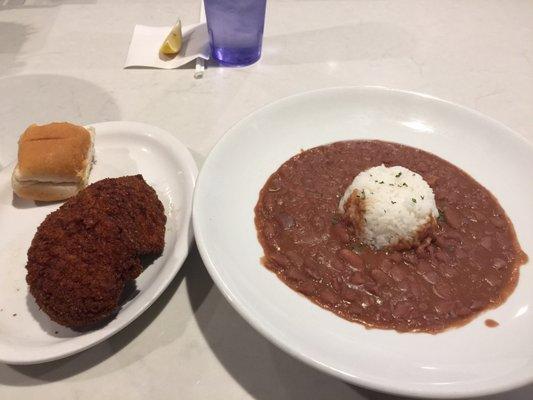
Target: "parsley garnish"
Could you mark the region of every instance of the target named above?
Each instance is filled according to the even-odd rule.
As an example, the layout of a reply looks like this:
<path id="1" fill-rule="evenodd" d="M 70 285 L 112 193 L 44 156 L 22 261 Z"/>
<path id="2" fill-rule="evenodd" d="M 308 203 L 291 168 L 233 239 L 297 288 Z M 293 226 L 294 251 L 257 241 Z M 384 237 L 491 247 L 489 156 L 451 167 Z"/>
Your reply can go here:
<path id="1" fill-rule="evenodd" d="M 402 172 L 400 172 L 394 176 L 397 178 L 400 177 L 402 174 Z"/>
<path id="2" fill-rule="evenodd" d="M 414 198 L 411 199 L 413 203 L 416 203 L 418 201 Z"/>
<path id="3" fill-rule="evenodd" d="M 391 201 L 392 204 L 396 204 L 396 202 L 395 201 Z"/>

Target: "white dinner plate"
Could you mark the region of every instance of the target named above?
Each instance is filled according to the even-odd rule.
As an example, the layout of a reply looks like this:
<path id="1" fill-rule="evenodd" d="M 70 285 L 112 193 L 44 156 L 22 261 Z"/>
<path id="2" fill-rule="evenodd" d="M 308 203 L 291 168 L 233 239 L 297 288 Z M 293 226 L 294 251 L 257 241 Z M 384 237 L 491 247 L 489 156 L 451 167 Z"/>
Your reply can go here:
<path id="1" fill-rule="evenodd" d="M 528 142 L 501 124 L 469 109 L 424 95 L 381 88 L 346 88 L 321 90 L 288 97 L 263 108 L 233 126 L 211 152 L 201 171 L 195 192 L 193 223 L 200 253 L 213 279 L 231 304 L 261 333 L 281 348 L 311 365 L 354 384 L 397 394 L 426 397 L 454 397 L 478 395 L 507 390 L 533 381 L 533 274 L 531 262 L 522 267 L 518 287 L 503 305 L 480 316 L 465 326 L 435 335 L 423 333 L 399 333 L 389 330 L 366 329 L 361 325 L 344 320 L 314 304 L 288 287 L 259 263 L 263 252 L 256 235 L 254 211 L 259 192 L 269 176 L 284 162 L 301 150 L 336 141 L 352 139 L 379 139 L 410 145 L 438 155 L 466 171 L 495 195 L 513 222 L 524 252 L 533 255 L 533 148 Z M 483 323 L 489 317 L 501 323 L 498 328 L 488 328 Z"/>
<path id="2" fill-rule="evenodd" d="M 96 163 L 93 168 L 90 179 L 91 183 L 109 177 L 142 174 L 148 184 L 153 187 L 164 206 L 167 218 L 164 253 L 136 279 L 136 295 L 122 306 L 116 318 L 100 329 L 79 333 L 54 323 L 38 308 L 28 290 L 26 282 L 26 254 L 36 230 L 47 214 L 58 208 L 60 204 L 37 205 L 33 202 L 23 200 L 13 195 L 10 182 L 13 165 L 0 170 L 0 361 L 13 364 L 27 364 L 44 362 L 64 357 L 83 350 L 100 342 L 122 329 L 151 305 L 175 277 L 187 255 L 192 239 L 191 215 L 193 190 L 197 173 L 196 164 L 186 147 L 169 133 L 153 126 L 139 123 L 119 121 L 91 124 L 96 129 L 95 149 Z"/>

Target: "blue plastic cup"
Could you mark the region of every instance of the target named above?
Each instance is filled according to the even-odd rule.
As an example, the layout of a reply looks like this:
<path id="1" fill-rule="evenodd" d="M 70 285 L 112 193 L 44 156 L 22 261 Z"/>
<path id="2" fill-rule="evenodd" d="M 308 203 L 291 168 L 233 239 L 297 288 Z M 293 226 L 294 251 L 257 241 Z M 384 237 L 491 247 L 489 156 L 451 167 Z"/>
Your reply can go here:
<path id="1" fill-rule="evenodd" d="M 244 66 L 249 65 L 257 61 L 261 55 L 262 41 L 265 17 L 266 0 L 204 0 L 207 23 L 210 39 L 211 50 L 213 58 L 223 65 L 234 66 Z"/>

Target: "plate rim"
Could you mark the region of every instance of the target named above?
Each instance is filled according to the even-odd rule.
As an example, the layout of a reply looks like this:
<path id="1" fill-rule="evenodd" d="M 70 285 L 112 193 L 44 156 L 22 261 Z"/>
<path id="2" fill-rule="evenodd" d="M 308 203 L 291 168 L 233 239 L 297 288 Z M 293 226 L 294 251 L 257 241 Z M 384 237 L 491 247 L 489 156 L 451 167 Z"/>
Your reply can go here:
<path id="1" fill-rule="evenodd" d="M 90 126 L 96 129 L 126 130 L 131 129 L 133 134 L 150 137 L 160 144 L 171 143 L 172 148 L 183 162 L 185 168 L 184 172 L 191 186 L 191 194 L 187 200 L 188 218 L 183 219 L 188 223 L 185 230 L 187 238 L 183 239 L 179 236 L 176 237 L 175 248 L 168 256 L 166 264 L 171 263 L 173 267 L 165 280 L 159 284 L 153 295 L 137 309 L 129 319 L 120 322 L 114 329 L 110 330 L 94 340 L 75 348 L 44 355 L 39 357 L 20 359 L 6 357 L 0 353 L 0 362 L 10 365 L 36 365 L 65 358 L 84 351 L 103 342 L 124 329 L 148 309 L 163 293 L 178 274 L 189 253 L 194 236 L 194 232 L 192 224 L 192 210 L 194 193 L 198 176 L 198 167 L 189 149 L 176 137 L 164 129 L 142 122 L 116 120 L 84 124 L 85 127 Z M 186 239 L 186 251 L 180 256 L 176 253 L 178 249 L 177 243 Z M 0 171 L 8 170 L 15 166 L 16 160 L 0 169 Z M 118 134 L 124 136 L 123 132 L 109 132 L 102 135 Z M 59 344 L 69 343 L 68 339 Z M 88 332 L 99 332 L 98 330 Z"/>
<path id="2" fill-rule="evenodd" d="M 308 355 L 293 349 L 282 339 L 275 336 L 260 319 L 251 312 L 249 308 L 238 299 L 224 281 L 210 257 L 208 246 L 200 226 L 198 206 L 200 193 L 203 189 L 205 177 L 211 162 L 220 149 L 221 145 L 231 137 L 237 134 L 238 128 L 251 120 L 257 115 L 284 102 L 289 102 L 298 98 L 329 92 L 352 90 L 360 93 L 367 92 L 377 92 L 411 96 L 442 104 L 473 116 L 495 126 L 522 143 L 533 153 L 533 143 L 501 122 L 478 111 L 451 101 L 439 98 L 428 94 L 407 90 L 397 89 L 376 85 L 359 86 L 355 85 L 346 85 L 321 88 L 297 93 L 277 99 L 254 110 L 230 126 L 212 148 L 204 161 L 198 177 L 194 192 L 192 217 L 196 243 L 201 257 L 210 275 L 223 295 L 242 318 L 271 343 L 297 359 L 312 367 L 346 382 L 382 392 L 419 398 L 460 398 L 471 396 L 476 397 L 504 392 L 518 388 L 533 382 L 533 375 L 491 387 L 470 389 L 466 388 L 446 390 L 434 390 L 436 386 L 430 387 L 428 383 L 416 388 L 396 387 L 390 380 L 378 381 L 351 375 L 346 372 L 325 364 Z"/>

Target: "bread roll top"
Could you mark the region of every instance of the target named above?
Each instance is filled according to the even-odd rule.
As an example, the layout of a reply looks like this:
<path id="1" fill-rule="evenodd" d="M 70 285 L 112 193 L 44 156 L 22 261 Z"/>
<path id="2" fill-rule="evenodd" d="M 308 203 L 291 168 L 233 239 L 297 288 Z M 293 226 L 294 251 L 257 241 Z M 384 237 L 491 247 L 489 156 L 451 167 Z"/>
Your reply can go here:
<path id="1" fill-rule="evenodd" d="M 57 122 L 44 125 L 30 125 L 19 139 L 18 162 L 16 177 L 19 181 L 64 182 L 78 183 L 84 180 L 86 174 L 87 164 L 91 162 L 90 156 L 92 141 L 90 132 L 83 127 L 65 122 Z"/>

